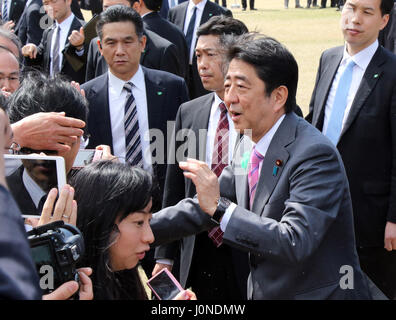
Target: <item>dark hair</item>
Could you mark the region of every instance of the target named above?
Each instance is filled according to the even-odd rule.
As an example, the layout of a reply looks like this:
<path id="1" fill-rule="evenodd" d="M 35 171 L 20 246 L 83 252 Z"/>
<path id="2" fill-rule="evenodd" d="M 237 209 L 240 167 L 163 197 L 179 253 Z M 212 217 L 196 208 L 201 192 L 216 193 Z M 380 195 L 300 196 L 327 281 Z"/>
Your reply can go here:
<path id="1" fill-rule="evenodd" d="M 143 23 L 142 19 L 138 13 L 133 9 L 129 7 L 122 5 L 115 5 L 110 7 L 106 10 L 101 13 L 98 21 L 96 25 L 96 31 L 101 41 L 103 36 L 102 30 L 104 25 L 109 23 L 122 22 L 130 22 L 134 24 L 137 36 L 140 38 L 143 36 Z"/>
<path id="2" fill-rule="evenodd" d="M 288 97 L 285 106 L 285 113 L 291 112 L 295 108 L 296 102 L 296 96 L 298 77 L 298 65 L 292 54 L 280 43 L 275 39 L 261 35 L 253 34 L 245 34 L 237 38 L 229 37 L 226 39 L 230 46 L 228 52 L 228 60 L 237 59 L 249 64 L 254 68 L 258 77 L 264 82 L 266 89 L 266 94 L 270 95 L 272 91 L 282 85 L 287 87 L 288 91 Z"/>
<path id="3" fill-rule="evenodd" d="M 0 94 L 0 107 L 3 111 L 7 113 L 8 105 L 8 98 L 2 94 Z"/>
<path id="4" fill-rule="evenodd" d="M 0 27 L 0 37 L 6 38 L 7 39 L 14 43 L 18 50 L 19 55 L 17 58 L 18 62 L 22 56 L 21 48 L 22 48 L 21 42 L 17 35 L 15 33 L 8 30 L 2 27 Z"/>
<path id="5" fill-rule="evenodd" d="M 393 8 L 394 4 L 394 0 L 381 0 L 381 2 L 380 7 L 382 16 L 386 14 L 390 14 Z"/>
<path id="6" fill-rule="evenodd" d="M 143 0 L 144 3 L 148 10 L 151 10 L 156 12 L 160 11 L 162 4 L 162 0 Z"/>
<path id="7" fill-rule="evenodd" d="M 28 116 L 41 112 L 65 112 L 66 116 L 76 118 L 86 122 L 88 111 L 88 102 L 75 88 L 71 86 L 70 82 L 64 79 L 59 75 L 54 78 L 39 72 L 35 71 L 26 73 L 19 88 L 14 92 L 9 101 L 9 117 L 12 124 Z"/>
<path id="8" fill-rule="evenodd" d="M 109 250 L 118 231 L 116 220 L 121 221 L 131 213 L 144 209 L 155 194 L 155 186 L 151 175 L 142 169 L 125 164 L 109 161 L 98 161 L 90 164 L 82 169 L 72 178 L 70 183 L 75 189 L 75 198 L 78 204 L 78 211 L 77 226 L 84 235 L 86 253 L 80 265 L 92 267 L 93 271 L 92 279 L 95 299 L 147 299 L 145 292 L 136 269 L 113 272 L 110 265 Z"/>
<path id="9" fill-rule="evenodd" d="M 200 26 L 197 32 L 197 37 L 204 35 L 241 35 L 245 33 L 248 33 L 248 29 L 245 24 L 241 21 L 233 18 L 222 15 L 216 16 L 211 17 L 208 21 Z"/>

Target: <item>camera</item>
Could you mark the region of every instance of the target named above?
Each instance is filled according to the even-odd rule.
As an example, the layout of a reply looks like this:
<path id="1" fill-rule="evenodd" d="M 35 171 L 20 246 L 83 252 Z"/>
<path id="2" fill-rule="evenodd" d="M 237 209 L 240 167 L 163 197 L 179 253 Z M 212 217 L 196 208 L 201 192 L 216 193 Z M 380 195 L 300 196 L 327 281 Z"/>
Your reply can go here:
<path id="1" fill-rule="evenodd" d="M 78 272 L 76 266 L 81 259 L 85 250 L 83 237 L 79 229 L 72 225 L 66 224 L 62 221 L 57 221 L 34 228 L 28 232 L 28 238 L 30 245 L 34 262 L 40 277 L 40 286 L 44 294 L 50 293 L 64 283 L 71 280 L 79 282 Z"/>

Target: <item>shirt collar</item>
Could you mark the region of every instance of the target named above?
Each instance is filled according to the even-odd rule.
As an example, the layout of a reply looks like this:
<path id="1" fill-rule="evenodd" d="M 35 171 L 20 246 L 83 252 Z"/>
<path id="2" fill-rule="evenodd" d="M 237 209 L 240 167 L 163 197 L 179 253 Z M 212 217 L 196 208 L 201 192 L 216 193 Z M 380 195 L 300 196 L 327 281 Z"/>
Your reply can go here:
<path id="1" fill-rule="evenodd" d="M 203 0 L 199 3 L 196 6 L 192 0 L 190 0 L 188 6 L 188 10 L 192 10 L 194 6 L 197 7 L 197 10 L 203 11 L 206 4 L 207 0 Z"/>
<path id="2" fill-rule="evenodd" d="M 111 73 L 110 69 L 108 73 L 109 77 L 109 88 L 111 88 L 115 92 L 117 96 L 121 95 L 124 86 L 127 81 L 120 79 Z M 129 81 L 130 83 L 131 81 L 133 85 L 140 90 L 144 90 L 144 74 L 142 69 L 140 65 L 139 66 L 137 72 L 136 72 Z"/>
<path id="3" fill-rule="evenodd" d="M 67 18 L 61 23 L 56 22 L 56 27 L 60 27 L 61 30 L 69 30 L 74 19 L 74 15 L 72 12 L 68 18 Z"/>
<path id="4" fill-rule="evenodd" d="M 283 114 L 272 127 L 257 143 L 255 147 L 258 152 L 263 156 L 265 157 L 266 154 L 268 150 L 270 144 L 277 130 L 285 117 L 285 114 Z"/>
<path id="5" fill-rule="evenodd" d="M 375 40 L 371 45 L 362 50 L 356 54 L 352 56 L 351 57 L 347 51 L 346 46 L 345 44 L 344 48 L 343 59 L 342 58 L 341 64 L 345 64 L 351 60 L 355 62 L 355 64 L 361 68 L 361 69 L 366 70 L 367 67 L 375 53 L 379 45 L 378 40 Z"/>
<path id="6" fill-rule="evenodd" d="M 23 171 L 22 178 L 25 187 L 33 201 L 37 208 L 42 197 L 46 194 L 40 187 L 30 176 L 27 172 L 25 168 Z"/>

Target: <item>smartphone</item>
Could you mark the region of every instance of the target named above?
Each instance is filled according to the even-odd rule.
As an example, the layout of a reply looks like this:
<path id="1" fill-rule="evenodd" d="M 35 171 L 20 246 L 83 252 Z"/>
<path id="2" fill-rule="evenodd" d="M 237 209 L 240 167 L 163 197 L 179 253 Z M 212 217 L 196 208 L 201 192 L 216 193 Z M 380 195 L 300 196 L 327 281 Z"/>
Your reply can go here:
<path id="1" fill-rule="evenodd" d="M 73 164 L 72 168 L 76 169 L 81 168 L 87 165 L 92 162 L 94 162 L 98 160 L 102 157 L 102 150 L 90 149 L 80 149 L 78 153 Z"/>
<path id="2" fill-rule="evenodd" d="M 159 300 L 172 300 L 180 292 L 184 290 L 180 284 L 171 273 L 168 269 L 164 268 L 157 274 L 147 281 L 147 284 L 152 291 Z"/>

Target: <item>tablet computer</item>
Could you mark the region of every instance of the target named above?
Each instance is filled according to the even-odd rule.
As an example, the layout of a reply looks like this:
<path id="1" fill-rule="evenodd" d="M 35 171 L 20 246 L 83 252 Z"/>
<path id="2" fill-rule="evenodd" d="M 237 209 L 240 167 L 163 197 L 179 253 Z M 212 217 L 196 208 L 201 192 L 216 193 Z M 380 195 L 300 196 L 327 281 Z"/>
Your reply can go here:
<path id="1" fill-rule="evenodd" d="M 37 217 L 38 213 L 38 201 L 54 187 L 60 190 L 66 183 L 66 174 L 64 158 L 59 156 L 25 155 L 8 155 L 4 155 L 6 172 L 6 180 L 10 191 L 18 205 L 23 215 L 33 216 Z"/>

